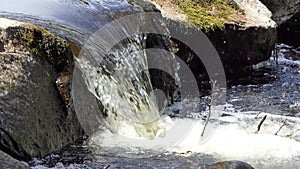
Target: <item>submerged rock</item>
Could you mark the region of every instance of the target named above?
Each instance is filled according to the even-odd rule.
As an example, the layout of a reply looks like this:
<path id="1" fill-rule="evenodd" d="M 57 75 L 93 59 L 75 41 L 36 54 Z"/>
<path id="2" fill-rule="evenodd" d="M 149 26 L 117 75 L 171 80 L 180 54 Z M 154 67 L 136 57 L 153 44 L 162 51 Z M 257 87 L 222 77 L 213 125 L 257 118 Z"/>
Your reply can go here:
<path id="1" fill-rule="evenodd" d="M 30 156 L 40 156 L 62 147 L 62 146 L 72 142 L 83 134 L 82 130 L 77 120 L 75 113 L 70 107 L 71 101 L 68 99 L 70 91 L 66 88 L 71 87 L 66 82 L 62 82 L 62 78 L 58 79 L 58 77 L 71 71 L 73 66 L 73 56 L 65 41 L 54 36 L 43 29 L 32 25 L 0 18 L 0 69 L 1 73 L 0 78 L 0 127 L 1 131 L 0 140 L 0 149 L 12 155 L 18 159 L 29 160 Z M 68 85 L 63 88 L 62 85 Z"/>

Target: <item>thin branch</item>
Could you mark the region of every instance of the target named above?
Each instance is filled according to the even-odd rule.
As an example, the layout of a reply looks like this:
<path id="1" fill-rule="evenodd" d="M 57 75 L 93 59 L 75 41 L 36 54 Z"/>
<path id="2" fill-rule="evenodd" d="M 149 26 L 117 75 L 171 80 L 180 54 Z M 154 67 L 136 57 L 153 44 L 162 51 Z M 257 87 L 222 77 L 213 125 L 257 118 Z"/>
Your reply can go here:
<path id="1" fill-rule="evenodd" d="M 274 54 L 274 59 L 277 66 L 278 64 L 278 50 L 279 50 L 277 46 L 277 44 L 275 45 Z"/>
<path id="2" fill-rule="evenodd" d="M 212 81 L 212 86 L 211 99 L 210 103 L 204 102 L 207 104 L 208 108 L 208 115 L 207 115 L 203 130 L 202 129 L 201 137 L 205 136 L 204 135 L 204 133 L 210 119 L 211 113 L 211 109 L 214 97 L 213 97 L 215 89 L 216 81 Z"/>
<path id="3" fill-rule="evenodd" d="M 287 119 L 288 118 L 286 118 L 283 123 L 275 134 L 276 136 L 283 127 L 286 123 Z"/>
<path id="4" fill-rule="evenodd" d="M 209 104 L 210 106 L 210 102 L 204 100 L 203 102 L 208 106 Z"/>
<path id="5" fill-rule="evenodd" d="M 208 124 L 211 114 L 211 104 L 209 104 L 208 107 L 209 108 L 207 117 L 205 123 L 204 127 L 202 131 L 201 136 L 202 138 L 204 136 L 204 132 Z"/>
<path id="6" fill-rule="evenodd" d="M 257 128 L 257 131 L 254 132 L 257 133 L 260 131 L 261 126 L 266 119 L 267 115 L 266 114 L 260 122 Z"/>
<path id="7" fill-rule="evenodd" d="M 260 111 L 260 112 L 256 114 L 255 119 L 259 117 L 258 116 L 262 113 L 264 113 Z"/>

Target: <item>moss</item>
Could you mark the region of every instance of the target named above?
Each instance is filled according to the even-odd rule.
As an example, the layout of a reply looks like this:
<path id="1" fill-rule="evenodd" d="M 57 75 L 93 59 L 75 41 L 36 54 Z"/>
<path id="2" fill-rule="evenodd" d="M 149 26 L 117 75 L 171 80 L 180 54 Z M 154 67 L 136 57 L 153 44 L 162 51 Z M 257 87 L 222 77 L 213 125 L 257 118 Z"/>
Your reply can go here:
<path id="1" fill-rule="evenodd" d="M 135 4 L 134 0 L 128 0 L 128 3 L 133 6 L 135 5 Z"/>
<path id="2" fill-rule="evenodd" d="M 174 3 L 186 14 L 188 18 L 188 22 L 194 24 L 199 28 L 205 31 L 208 31 L 212 29 L 219 28 L 223 29 L 225 27 L 224 23 L 230 21 L 230 17 L 235 13 L 236 13 L 238 9 L 238 5 L 232 0 L 200 0 L 202 1 L 196 0 L 174 0 Z"/>
<path id="3" fill-rule="evenodd" d="M 35 55 L 45 59 L 53 66 L 55 67 L 58 72 L 67 71 L 63 69 L 65 69 L 70 66 L 69 65 L 72 58 L 72 54 L 69 48 L 69 47 L 68 43 L 64 40 L 56 37 L 52 34 L 41 27 L 27 26 L 26 25 L 23 36 L 23 40 L 26 42 L 28 47 L 30 48 L 30 52 Z"/>

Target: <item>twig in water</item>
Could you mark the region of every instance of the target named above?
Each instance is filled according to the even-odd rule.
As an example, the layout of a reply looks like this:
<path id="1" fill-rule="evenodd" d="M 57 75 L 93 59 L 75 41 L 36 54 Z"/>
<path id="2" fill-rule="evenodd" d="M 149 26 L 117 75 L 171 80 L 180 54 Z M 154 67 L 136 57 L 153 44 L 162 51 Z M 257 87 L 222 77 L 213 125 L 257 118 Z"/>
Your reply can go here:
<path id="1" fill-rule="evenodd" d="M 274 54 L 274 59 L 277 66 L 278 64 L 278 49 L 279 51 L 277 44 L 275 45 Z"/>
<path id="2" fill-rule="evenodd" d="M 111 165 L 106 165 L 108 166 L 104 166 L 104 169 L 108 169 Z"/>
<path id="3" fill-rule="evenodd" d="M 266 114 L 260 122 L 257 128 L 257 131 L 254 132 L 257 133 L 260 131 L 261 126 L 266 119 L 267 115 Z"/>
<path id="4" fill-rule="evenodd" d="M 204 133 L 209 121 L 211 114 L 211 107 L 213 102 L 214 96 L 213 98 L 216 82 L 217 81 L 212 81 L 212 86 L 211 99 L 210 103 L 206 102 L 205 103 L 207 104 L 208 108 L 208 114 L 205 122 L 204 127 L 201 134 L 201 137 L 203 137 Z"/>
<path id="5" fill-rule="evenodd" d="M 262 113 L 264 113 L 260 111 L 260 112 L 256 114 L 255 119 Z"/>
<path id="6" fill-rule="evenodd" d="M 283 123 L 275 134 L 276 136 L 283 127 L 286 123 L 287 119 L 288 118 L 286 118 Z"/>

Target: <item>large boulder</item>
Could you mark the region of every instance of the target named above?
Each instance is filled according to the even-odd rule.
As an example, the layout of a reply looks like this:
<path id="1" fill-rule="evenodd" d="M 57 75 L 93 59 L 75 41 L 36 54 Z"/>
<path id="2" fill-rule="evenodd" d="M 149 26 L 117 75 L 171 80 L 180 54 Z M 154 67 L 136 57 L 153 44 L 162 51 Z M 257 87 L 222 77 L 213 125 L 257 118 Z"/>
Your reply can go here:
<path id="1" fill-rule="evenodd" d="M 67 144 L 72 142 L 83 134 L 83 132 L 77 120 L 76 114 L 72 110 L 72 104 L 70 99 L 70 84 L 68 80 L 69 75 L 73 68 L 73 56 L 66 41 L 58 38 L 41 28 L 26 24 L 2 18 L 0 18 L 0 69 L 1 73 L 0 78 L 0 149 L 8 153 L 18 159 L 29 160 L 31 156 L 40 156 L 62 147 Z"/>
<path id="2" fill-rule="evenodd" d="M 214 45 L 219 54 L 224 66 L 225 70 L 231 74 L 239 73 L 243 69 L 249 67 L 263 61 L 268 60 L 271 56 L 273 50 L 277 41 L 276 23 L 271 19 L 272 13 L 258 0 L 234 0 L 245 15 L 239 19 L 238 19 L 236 23 L 229 23 L 225 24 L 225 29 L 221 30 L 211 31 L 207 33 L 208 37 Z"/>
<path id="3" fill-rule="evenodd" d="M 190 26 L 188 21 L 183 17 L 179 19 L 173 17 L 169 14 L 163 14 L 167 12 L 162 12 L 163 16 L 170 19 L 169 26 L 171 34 L 176 31 L 180 33 L 181 30 L 184 36 L 196 37 L 201 31 L 205 33 L 216 49 L 222 62 L 227 75 L 239 74 L 242 70 L 258 63 L 269 59 L 277 41 L 276 23 L 271 19 L 272 13 L 258 0 L 235 0 L 238 7 L 243 13 L 232 21 L 225 23 L 225 28 L 219 28 L 208 30 L 202 30 L 197 27 Z M 204 79 L 199 74 L 206 72 L 202 62 L 195 56 L 194 52 L 190 50 L 190 47 L 175 39 L 173 39 L 175 43 L 175 48 L 177 48 L 176 54 L 184 60 L 189 66 L 200 82 Z M 177 10 L 173 14 L 179 11 L 174 7 L 166 9 L 162 6 L 157 6 L 161 11 L 166 10 L 170 13 L 173 9 Z"/>

